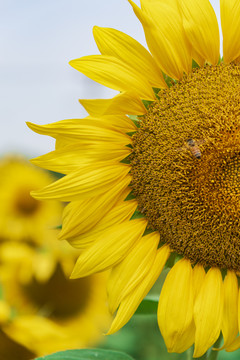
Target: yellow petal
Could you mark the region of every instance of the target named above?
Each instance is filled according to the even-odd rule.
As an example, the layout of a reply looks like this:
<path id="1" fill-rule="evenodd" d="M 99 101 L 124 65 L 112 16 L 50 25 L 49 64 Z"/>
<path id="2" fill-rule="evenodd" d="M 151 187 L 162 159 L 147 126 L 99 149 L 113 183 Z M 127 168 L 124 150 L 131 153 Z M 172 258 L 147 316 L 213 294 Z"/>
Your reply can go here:
<path id="1" fill-rule="evenodd" d="M 56 266 L 56 259 L 52 253 L 52 256 L 44 254 L 45 253 L 36 253 L 33 264 L 34 275 L 35 275 L 37 281 L 41 282 L 45 282 L 46 281 L 50 278 L 54 271 Z"/>
<path id="2" fill-rule="evenodd" d="M 159 243 L 160 236 L 158 232 L 155 232 L 143 237 L 139 242 L 134 245 L 134 246 L 122 262 L 117 265 L 113 268 L 108 281 L 109 307 L 110 312 L 114 313 L 122 300 L 129 293 L 138 285 L 147 274 L 152 266 L 156 256 L 157 251 L 157 247 Z"/>
<path id="3" fill-rule="evenodd" d="M 66 342 L 66 334 L 63 329 L 58 323 L 53 321 L 46 317 L 38 315 L 22 315 L 17 317 L 5 327 L 4 326 L 4 330 L 13 340 L 27 348 L 32 350 L 34 353 L 43 355 L 45 350 L 46 353 L 51 353 L 56 349 L 54 344 L 58 344 L 62 341 Z M 17 360 L 18 356 L 16 353 L 15 357 Z M 43 349 L 43 343 L 44 345 L 44 350 Z"/>
<path id="4" fill-rule="evenodd" d="M 81 104 L 90 115 L 95 116 L 100 116 L 112 114 L 123 114 L 136 115 L 134 114 L 140 115 L 145 114 L 147 111 L 142 102 L 139 96 L 129 91 L 130 92 L 123 92 L 110 99 L 94 99 L 88 100 L 84 99 L 78 100 Z"/>
<path id="5" fill-rule="evenodd" d="M 240 336 L 239 336 L 228 346 L 227 346 L 225 350 L 231 352 L 236 350 L 240 348 Z M 240 329 L 240 289 L 238 292 L 238 317 L 237 315 L 238 321 L 238 326 Z"/>
<path id="6" fill-rule="evenodd" d="M 105 232 L 95 241 L 91 247 L 82 252 L 78 259 L 71 275 L 72 278 L 84 277 L 107 269 L 119 263 L 130 250 L 135 243 L 140 239 L 147 225 L 147 221 L 142 219 L 138 219 L 136 220 L 127 221 L 124 223 L 118 224 L 110 228 Z"/>
<path id="7" fill-rule="evenodd" d="M 157 66 L 154 60 L 148 51 L 139 43 L 131 37 L 117 30 L 109 28 L 103 28 L 95 26 L 93 29 L 93 34 L 97 45 L 101 54 L 115 57 L 122 61 L 130 67 L 132 68 L 132 71 L 137 72 L 140 76 L 144 75 L 151 85 L 151 86 L 159 88 L 166 88 L 167 86 L 163 78 L 162 72 Z"/>
<path id="8" fill-rule="evenodd" d="M 235 339 L 238 333 L 238 281 L 236 276 L 233 271 L 228 271 L 225 277 L 223 285 L 224 295 L 224 306 L 223 311 L 222 330 L 224 341 L 224 345 L 222 348 L 228 347 Z"/>
<path id="9" fill-rule="evenodd" d="M 230 352 L 238 350 L 240 347 L 240 336 L 238 336 L 236 340 L 230 345 L 225 349 L 225 350 Z"/>
<path id="10" fill-rule="evenodd" d="M 221 328 L 223 313 L 223 285 L 221 271 L 217 268 L 210 268 L 205 278 L 194 305 L 194 319 L 196 327 L 194 357 L 199 357 L 203 355 L 216 341 L 219 337 Z"/>
<path id="11" fill-rule="evenodd" d="M 221 24 L 223 36 L 223 58 L 225 63 L 229 63 L 233 61 L 240 56 L 240 4 L 239 0 L 220 0 Z"/>
<path id="12" fill-rule="evenodd" d="M 169 352 L 182 352 L 189 348 L 193 344 L 194 340 L 193 306 L 193 284 L 192 280 L 193 276 L 193 272 L 190 261 L 185 259 L 182 259 L 175 264 L 168 274 L 164 283 L 160 296 L 158 308 L 158 321 L 159 327 Z"/>
<path id="13" fill-rule="evenodd" d="M 83 166 L 80 170 L 69 174 L 40 190 L 31 192 L 31 195 L 37 199 L 55 199 L 63 201 L 70 201 L 97 196 L 108 190 L 118 182 L 123 180 L 127 176 L 130 183 L 130 176 L 126 174 L 131 170 L 127 164 L 118 164 L 114 164 L 107 166 L 98 166 L 95 164 L 87 166 Z"/>
<path id="14" fill-rule="evenodd" d="M 202 67 L 205 65 L 205 60 L 198 52 L 193 49 L 192 50 L 192 56 L 193 58 L 201 68 Z"/>
<path id="15" fill-rule="evenodd" d="M 136 202 L 132 201 L 123 201 L 122 197 L 123 193 L 125 197 L 127 196 L 124 190 L 128 184 L 126 180 L 116 184 L 114 187 L 100 196 L 91 198 L 85 200 L 75 201 L 68 204 L 64 210 L 63 217 L 63 227 L 59 237 L 61 239 L 66 239 L 70 241 L 73 246 L 77 247 L 81 246 L 81 236 L 79 239 L 80 234 L 85 234 L 88 239 L 93 231 L 96 234 L 104 221 L 107 228 L 113 224 L 109 221 L 110 213 L 113 213 L 115 209 L 119 207 L 122 208 L 122 212 L 126 212 L 125 216 L 128 220 L 128 211 L 130 211 L 130 217 L 132 216 L 132 212 L 134 213 L 136 206 Z M 116 222 L 121 221 L 121 212 L 116 214 Z M 129 188 L 127 192 L 131 192 Z"/>
<path id="16" fill-rule="evenodd" d="M 224 349 L 228 352 L 232 352 L 235 351 L 240 348 L 240 336 L 239 336 L 232 342 L 234 343 L 230 344 L 227 348 Z"/>
<path id="17" fill-rule="evenodd" d="M 62 138 L 71 142 L 76 141 L 74 142 L 88 143 L 92 141 L 108 141 L 120 143 L 124 145 L 131 143 L 130 137 L 125 134 L 120 132 L 112 127 L 111 127 L 106 123 L 100 123 L 98 120 L 90 122 L 88 118 L 84 119 L 80 119 L 64 120 L 54 123 L 45 125 L 38 125 L 31 123 L 27 123 L 28 127 L 32 130 L 42 135 L 48 135 L 57 139 Z"/>
<path id="18" fill-rule="evenodd" d="M 107 161 L 112 162 L 118 162 L 122 160 L 131 154 L 131 149 L 128 147 L 113 143 L 104 143 L 95 142 L 95 144 L 74 144 L 66 145 L 63 149 L 62 147 L 58 148 L 54 151 L 31 160 L 32 163 L 43 168 L 63 174 L 68 174 L 76 171 L 84 165 L 89 165 L 92 163 L 97 163 L 101 162 L 106 163 Z"/>
<path id="19" fill-rule="evenodd" d="M 132 216 L 137 207 L 137 203 L 135 200 L 127 201 L 122 201 L 127 197 L 126 191 L 130 192 L 128 187 L 119 197 L 115 199 L 116 203 L 108 213 L 106 213 L 104 217 L 102 217 L 96 225 L 91 229 L 89 231 L 72 238 L 68 238 L 69 243 L 74 247 L 80 249 L 84 249 L 90 246 L 95 242 L 95 240 L 104 235 L 105 231 L 108 231 L 109 228 L 116 225 L 129 220 Z M 113 200 L 112 205 L 115 204 Z"/>
<path id="20" fill-rule="evenodd" d="M 136 131 L 136 127 L 132 120 L 127 116 L 123 114 L 119 114 L 113 113 L 115 114 L 110 114 L 99 117 L 88 116 L 86 119 L 88 123 L 88 124 L 97 123 L 101 128 L 101 126 L 105 126 L 108 128 L 115 129 L 124 133 L 130 132 L 132 131 Z"/>
<path id="21" fill-rule="evenodd" d="M 5 323 L 9 320 L 10 320 L 11 316 L 11 309 L 10 305 L 6 302 L 2 300 L 0 300 L 0 324 L 4 324 Z"/>
<path id="22" fill-rule="evenodd" d="M 122 301 L 119 307 L 118 311 L 109 331 L 108 330 L 108 334 L 111 334 L 117 331 L 123 326 L 125 325 L 135 312 L 143 299 L 148 293 L 158 278 L 170 254 L 170 248 L 166 245 L 158 249 L 154 262 L 151 268 L 148 273 L 135 289 L 130 292 Z"/>
<path id="23" fill-rule="evenodd" d="M 159 67 L 168 75 L 173 78 L 178 80 L 182 78 L 184 72 L 189 73 L 191 70 L 192 62 L 191 49 L 184 33 L 181 16 L 178 7 L 177 2 L 173 0 L 170 2 L 166 0 L 152 2 L 142 1 L 142 11 L 132 0 L 128 0 L 132 7 L 136 15 L 142 23 L 144 30 L 147 43 L 150 50 Z"/>
<path id="24" fill-rule="evenodd" d="M 87 56 L 74 60 L 70 61 L 70 65 L 74 68 L 90 78 L 95 81 L 103 85 L 119 91 L 128 91 L 126 90 L 134 91 L 140 98 L 148 100 L 155 100 L 155 96 L 151 87 L 149 83 L 143 75 L 141 76 L 137 73 L 133 71 L 131 67 L 130 67 L 120 60 L 116 58 L 111 56 L 99 55 L 93 55 L 91 56 Z"/>
<path id="25" fill-rule="evenodd" d="M 192 1 L 186 0 L 180 0 L 180 7 L 182 12 L 184 29 L 188 39 L 196 52 L 205 60 L 209 62 L 213 65 L 215 65 L 218 63 L 220 50 L 220 41 L 218 25 L 217 19 L 214 11 L 209 1 L 210 0 L 196 0 Z"/>
<path id="26" fill-rule="evenodd" d="M 193 272 L 193 283 L 194 301 L 198 295 L 204 280 L 206 275 L 205 271 L 203 266 L 199 264 L 198 264 L 194 267 Z"/>

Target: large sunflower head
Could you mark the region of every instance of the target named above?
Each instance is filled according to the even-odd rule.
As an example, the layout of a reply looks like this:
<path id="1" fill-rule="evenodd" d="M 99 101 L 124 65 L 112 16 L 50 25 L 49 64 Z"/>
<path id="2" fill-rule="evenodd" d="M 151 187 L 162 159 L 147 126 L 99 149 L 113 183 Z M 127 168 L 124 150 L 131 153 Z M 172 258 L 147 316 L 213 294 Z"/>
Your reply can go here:
<path id="1" fill-rule="evenodd" d="M 94 38 L 102 55 L 88 56 L 69 62 L 73 67 L 94 80 L 121 92 L 112 99 L 79 100 L 90 115 L 84 119 L 66 120 L 43 126 L 28 124 L 37 133 L 53 136 L 56 140 L 56 150 L 34 160 L 35 164 L 65 174 L 62 179 L 33 194 L 38 199 L 57 199 L 70 202 L 65 209 L 63 216 L 63 226 L 60 236 L 82 251 L 72 274 L 73 279 L 111 268 L 108 289 L 110 311 L 117 312 L 109 333 L 116 331 L 127 322 L 159 276 L 169 257 L 175 257 L 175 261 L 165 281 L 160 296 L 158 314 L 159 327 L 170 352 L 183 352 L 195 343 L 194 357 L 201 357 L 216 341 L 222 331 L 225 350 L 231 351 L 239 347 L 238 333 L 240 324 L 238 277 L 240 266 L 239 207 L 240 185 L 239 179 L 240 163 L 240 109 L 239 105 L 240 75 L 240 3 L 236 0 L 220 0 L 223 38 L 223 59 L 219 51 L 219 30 L 216 16 L 209 0 L 176 0 L 172 1 L 141 0 L 141 8 L 128 0 L 143 27 L 149 51 L 128 35 L 114 29 L 94 27 Z"/>

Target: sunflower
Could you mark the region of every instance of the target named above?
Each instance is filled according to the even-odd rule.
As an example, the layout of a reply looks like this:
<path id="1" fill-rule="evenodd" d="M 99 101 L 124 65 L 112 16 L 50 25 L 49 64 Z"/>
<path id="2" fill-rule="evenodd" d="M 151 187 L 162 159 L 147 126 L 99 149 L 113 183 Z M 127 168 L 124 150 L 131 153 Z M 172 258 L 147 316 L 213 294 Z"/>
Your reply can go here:
<path id="1" fill-rule="evenodd" d="M 0 306 L 0 345 L 3 337 L 7 339 L 6 346 L 2 348 L 6 353 L 6 359 L 11 358 L 12 351 L 8 344 L 14 343 L 25 350 L 36 356 L 40 356 L 54 352 L 74 348 L 80 348 L 93 345 L 100 341 L 102 332 L 109 326 L 110 318 L 107 306 L 106 295 L 106 285 L 107 273 L 95 274 L 82 279 L 70 280 L 64 273 L 59 264 L 50 278 L 43 283 L 34 278 L 27 284 L 23 284 L 18 281 L 17 277 L 9 276 L 2 281 L 2 288 L 4 296 L 4 300 Z M 32 354 L 31 357 L 25 355 L 25 359 L 34 357 Z"/>
<path id="2" fill-rule="evenodd" d="M 28 160 L 16 155 L 9 155 L 1 159 L 0 166 L 0 171 L 1 175 L 0 180 L 0 272 L 3 278 L 7 272 L 13 270 L 22 282 L 28 282 L 34 274 L 40 281 L 45 281 L 54 271 L 56 265 L 59 261 L 68 274 L 74 264 L 76 257 L 76 251 L 65 242 L 61 243 L 57 241 L 57 235 L 59 231 L 55 228 L 61 223 L 61 218 L 63 207 L 59 202 L 55 201 L 44 202 L 33 199 L 30 195 L 30 190 L 39 188 L 39 186 L 44 186 L 52 182 L 55 178 L 49 173 L 29 164 Z M 17 275 L 13 268 L 18 268 Z"/>
<path id="3" fill-rule="evenodd" d="M 48 230 L 59 225 L 61 217 L 62 207 L 58 202 L 43 202 L 33 199 L 30 194 L 30 190 L 36 189 L 40 186 L 45 186 L 50 183 L 55 179 L 49 172 L 40 170 L 39 168 L 30 165 L 29 162 L 22 157 L 17 155 L 9 155 L 2 158 L 0 162 L 0 171 L 1 175 L 0 180 L 0 238 L 2 242 L 9 239 L 13 241 L 23 241 L 36 244 L 41 244 L 44 238 L 47 242 L 51 234 Z"/>
<path id="4" fill-rule="evenodd" d="M 50 183 L 54 179 L 50 174 L 31 165 L 24 159 L 12 156 L 2 160 L 0 185 L 1 184 L 0 196 L 1 200 L 0 210 L 2 226 L 0 230 L 0 272 L 2 300 L 0 302 L 0 344 L 5 343 L 1 350 L 4 354 L 3 358 L 10 359 L 12 355 L 12 348 L 24 354 L 25 359 L 43 355 L 68 348 L 82 347 L 93 344 L 100 339 L 101 334 L 109 324 L 110 316 L 106 304 L 106 273 L 94 275 L 81 279 L 69 280 L 69 276 L 80 251 L 70 246 L 66 241 L 58 242 L 57 235 L 60 230 L 55 227 L 60 224 L 63 205 L 55 201 L 43 202 L 33 199 L 29 193 L 31 188 L 36 188 Z"/>
<path id="5" fill-rule="evenodd" d="M 223 41 L 223 58 L 220 57 L 220 43 L 218 23 L 213 8 L 208 0 L 175 0 L 171 1 L 141 0 L 141 9 L 132 0 L 128 0 L 143 27 L 149 51 L 131 37 L 115 29 L 94 27 L 93 34 L 101 55 L 87 56 L 69 62 L 73 67 L 95 81 L 121 92 L 111 99 L 79 100 L 90 115 L 84 119 L 70 119 L 43 126 L 27 124 L 37 133 L 51 136 L 56 139 L 56 150 L 32 161 L 42 167 L 63 173 L 63 178 L 39 191 L 32 193 L 36 199 L 56 199 L 69 202 L 63 214 L 63 226 L 60 237 L 82 251 L 70 277 L 79 278 L 111 268 L 108 284 L 109 307 L 112 313 L 117 313 L 108 333 L 116 332 L 128 321 L 158 278 L 165 265 L 172 264 L 161 291 L 158 310 L 158 324 L 169 352 L 183 352 L 194 344 L 194 357 L 201 357 L 217 340 L 222 332 L 224 340 L 223 348 L 231 352 L 239 347 L 240 342 L 238 336 L 240 321 L 238 276 L 240 268 L 239 206 L 240 188 L 239 176 L 240 160 L 240 91 L 240 3 L 236 0 L 220 0 Z"/>
<path id="6" fill-rule="evenodd" d="M 21 360 L 33 359 L 34 355 L 35 354 L 31 352 L 26 348 L 13 340 L 5 334 L 2 328 L 9 320 L 11 317 L 11 309 L 9 305 L 6 301 L 0 300 L 0 359 L 9 360 L 15 359 L 16 358 L 16 354 L 18 355 L 18 359 Z"/>

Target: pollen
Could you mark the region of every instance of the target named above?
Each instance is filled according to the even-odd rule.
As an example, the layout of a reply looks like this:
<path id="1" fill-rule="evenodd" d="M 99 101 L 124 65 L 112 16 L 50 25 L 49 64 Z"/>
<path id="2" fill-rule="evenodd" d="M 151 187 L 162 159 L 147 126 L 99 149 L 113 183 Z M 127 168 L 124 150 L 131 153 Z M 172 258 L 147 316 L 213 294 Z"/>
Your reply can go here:
<path id="1" fill-rule="evenodd" d="M 215 265 L 221 269 L 240 271 L 240 163 L 240 66 L 233 64 L 226 65 L 221 64 L 216 66 L 208 66 L 194 69 L 192 73 L 173 85 L 168 89 L 161 90 L 158 94 L 159 99 L 152 103 L 146 115 L 141 118 L 141 125 L 133 137 L 133 150 L 131 158 L 132 189 L 139 205 L 139 209 L 148 220 L 150 229 L 159 231 L 161 243 L 168 243 L 172 250 L 188 259 L 194 264 L 198 263 L 206 267 Z"/>

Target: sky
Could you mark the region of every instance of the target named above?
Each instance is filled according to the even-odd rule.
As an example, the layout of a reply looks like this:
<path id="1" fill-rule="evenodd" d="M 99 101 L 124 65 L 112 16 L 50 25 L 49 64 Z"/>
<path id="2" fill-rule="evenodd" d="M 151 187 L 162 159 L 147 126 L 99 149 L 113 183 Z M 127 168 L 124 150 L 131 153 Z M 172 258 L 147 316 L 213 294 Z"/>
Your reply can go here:
<path id="1" fill-rule="evenodd" d="M 52 138 L 36 134 L 29 129 L 24 122 L 28 121 L 40 124 L 46 124 L 65 119 L 82 118 L 88 115 L 79 103 L 78 98 L 110 98 L 117 93 L 94 82 L 83 75 L 69 65 L 69 61 L 86 55 L 99 54 L 92 35 L 92 27 L 96 25 L 106 27 L 112 27 L 130 35 L 145 45 L 144 33 L 127 0 L 9 0 L 0 2 L 0 30 L 2 35 L 0 39 L 0 100 L 1 129 L 0 134 L 0 156 L 11 153 L 20 153 L 28 158 L 41 155 L 54 149 L 54 142 Z M 217 14 L 218 19 L 220 18 L 218 0 L 210 0 Z M 139 0 L 134 1 L 139 5 Z"/>

